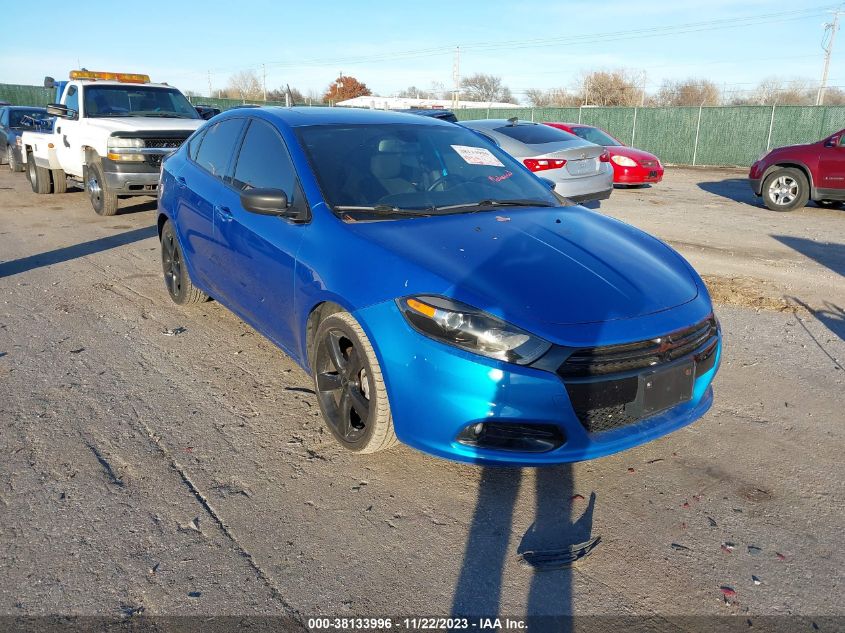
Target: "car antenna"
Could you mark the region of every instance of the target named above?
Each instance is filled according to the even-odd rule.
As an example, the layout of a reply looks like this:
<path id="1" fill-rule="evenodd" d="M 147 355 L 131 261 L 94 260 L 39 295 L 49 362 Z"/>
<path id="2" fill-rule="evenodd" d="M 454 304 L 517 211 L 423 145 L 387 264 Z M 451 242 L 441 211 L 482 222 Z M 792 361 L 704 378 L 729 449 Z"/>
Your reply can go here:
<path id="1" fill-rule="evenodd" d="M 294 101 L 292 93 L 289 87 L 289 84 L 285 83 L 286 89 L 286 95 L 285 93 L 286 101 L 286 107 L 290 108 L 294 105 Z"/>
<path id="2" fill-rule="evenodd" d="M 508 123 L 512 126 L 513 126 L 517 125 L 518 119 L 518 117 L 512 117 L 508 119 L 507 118 Z"/>

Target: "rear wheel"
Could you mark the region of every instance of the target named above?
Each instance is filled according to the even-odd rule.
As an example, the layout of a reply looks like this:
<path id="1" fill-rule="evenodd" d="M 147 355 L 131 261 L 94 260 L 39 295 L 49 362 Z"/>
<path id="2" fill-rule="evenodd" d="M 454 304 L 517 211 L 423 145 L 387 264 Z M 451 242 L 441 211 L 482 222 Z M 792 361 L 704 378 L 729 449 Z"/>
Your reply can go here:
<path id="1" fill-rule="evenodd" d="M 14 150 L 13 146 L 7 146 L 6 156 L 8 165 L 11 172 L 19 172 L 23 171 L 23 167 L 20 160 L 18 160 L 17 155 Z"/>
<path id="2" fill-rule="evenodd" d="M 763 181 L 762 194 L 764 202 L 769 209 L 777 211 L 791 211 L 807 204 L 809 197 L 809 183 L 803 172 L 794 168 L 782 168 L 774 171 Z"/>
<path id="3" fill-rule="evenodd" d="M 65 172 L 60 169 L 55 169 L 51 171 L 53 187 L 53 192 L 57 194 L 67 193 L 67 178 Z"/>
<path id="4" fill-rule="evenodd" d="M 118 199 L 116 194 L 106 188 L 102 167 L 99 162 L 95 162 L 88 166 L 85 184 L 92 206 L 97 214 L 103 216 L 112 216 L 116 214 L 118 210 Z"/>
<path id="5" fill-rule="evenodd" d="M 385 384 L 375 352 L 364 331 L 352 315 L 345 312 L 339 312 L 330 315 L 321 322 L 315 334 L 311 357 L 315 386 L 322 415 L 333 435 L 345 448 L 360 453 L 372 453 L 392 447 L 398 442 L 394 430 Z"/>
<path id="6" fill-rule="evenodd" d="M 208 296 L 194 286 L 189 276 L 183 255 L 172 224 L 168 219 L 162 228 L 161 241 L 161 257 L 165 284 L 172 300 L 177 304 L 182 305 L 200 303 L 207 300 Z"/>
<path id="7" fill-rule="evenodd" d="M 36 165 L 34 157 L 30 151 L 27 156 L 27 173 L 33 192 L 40 194 L 49 194 L 52 190 L 52 186 L 50 170 Z"/>

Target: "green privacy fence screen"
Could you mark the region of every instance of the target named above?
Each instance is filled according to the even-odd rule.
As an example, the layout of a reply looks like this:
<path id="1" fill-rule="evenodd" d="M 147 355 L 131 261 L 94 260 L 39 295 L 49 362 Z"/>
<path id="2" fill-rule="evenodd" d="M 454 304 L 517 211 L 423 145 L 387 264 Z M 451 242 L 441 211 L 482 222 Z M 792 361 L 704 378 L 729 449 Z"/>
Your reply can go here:
<path id="1" fill-rule="evenodd" d="M 625 143 L 652 152 L 669 164 L 727 166 L 749 166 L 767 149 L 790 144 L 814 142 L 845 127 L 845 106 L 723 106 L 719 107 L 665 107 L 634 108 L 618 107 L 471 109 L 461 109 L 454 111 L 460 121 L 481 118 L 509 118 L 517 115 L 522 120 L 584 123 L 601 127 Z"/>
<path id="2" fill-rule="evenodd" d="M 683 165 L 748 166 L 766 150 L 778 146 L 816 141 L 845 127 L 845 106 L 723 106 L 719 107 L 678 107 L 652 108 L 602 107 L 475 109 L 459 109 L 454 112 L 459 120 L 518 117 L 523 120 L 538 121 L 579 122 L 602 127 L 623 142 L 654 153 L 666 163 Z M 7 101 L 15 105 L 45 105 L 54 100 L 54 91 L 35 86 L 0 84 L 0 101 Z M 191 103 L 211 105 L 223 110 L 247 103 L 264 105 L 265 102 L 195 96 L 190 96 Z M 266 105 L 284 105 L 284 103 L 267 101 Z"/>

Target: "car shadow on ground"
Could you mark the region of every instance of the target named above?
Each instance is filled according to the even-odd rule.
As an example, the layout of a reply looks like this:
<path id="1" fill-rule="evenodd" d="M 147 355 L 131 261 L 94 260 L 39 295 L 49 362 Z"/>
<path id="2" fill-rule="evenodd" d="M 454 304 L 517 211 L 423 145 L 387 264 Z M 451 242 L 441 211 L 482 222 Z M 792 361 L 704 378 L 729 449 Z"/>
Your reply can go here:
<path id="1" fill-rule="evenodd" d="M 108 250 L 157 236 L 157 226 L 148 226 L 58 249 L 18 259 L 0 263 L 0 278 L 25 272 L 38 268 L 56 264 Z"/>
<path id="2" fill-rule="evenodd" d="M 737 202 L 757 207 L 761 207 L 762 203 L 761 199 L 755 195 L 750 186 L 747 178 L 729 178 L 722 180 L 696 183 L 699 188 L 709 193 Z"/>
<path id="3" fill-rule="evenodd" d="M 841 276 L 845 276 L 845 244 L 839 243 L 818 241 L 800 237 L 783 235 L 771 235 L 772 238 L 826 267 Z"/>

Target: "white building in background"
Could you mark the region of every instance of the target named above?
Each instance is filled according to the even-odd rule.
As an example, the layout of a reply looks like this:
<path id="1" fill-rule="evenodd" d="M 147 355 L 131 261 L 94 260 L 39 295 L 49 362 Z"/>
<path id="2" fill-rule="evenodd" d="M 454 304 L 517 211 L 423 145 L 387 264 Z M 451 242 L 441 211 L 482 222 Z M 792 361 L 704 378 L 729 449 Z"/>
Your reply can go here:
<path id="1" fill-rule="evenodd" d="M 428 99 L 370 96 L 357 97 L 339 102 L 335 105 L 345 107 L 354 107 L 387 110 L 420 109 L 452 109 L 456 107 L 450 99 Z M 498 102 L 457 101 L 457 109 L 466 108 L 482 109 L 491 108 L 520 108 L 518 104 Z"/>

